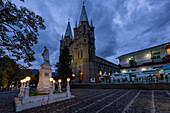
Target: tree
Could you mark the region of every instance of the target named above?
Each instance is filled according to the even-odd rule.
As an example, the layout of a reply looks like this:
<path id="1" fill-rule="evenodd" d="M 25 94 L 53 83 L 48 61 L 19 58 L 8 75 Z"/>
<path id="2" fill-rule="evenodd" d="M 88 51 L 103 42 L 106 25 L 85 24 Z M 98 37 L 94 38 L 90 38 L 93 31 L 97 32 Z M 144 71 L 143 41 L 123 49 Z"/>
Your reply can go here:
<path id="1" fill-rule="evenodd" d="M 11 54 L 12 58 L 16 60 L 19 60 L 24 59 L 24 62 L 28 64 L 28 66 L 31 66 L 30 62 L 34 61 L 35 59 L 33 55 L 35 54 L 31 47 L 35 44 L 39 43 L 38 42 L 37 39 L 39 34 L 38 33 L 39 30 L 44 29 L 46 28 L 44 24 L 45 21 L 44 20 L 41 16 L 37 15 L 33 12 L 29 10 L 25 7 L 20 6 L 20 8 L 18 8 L 15 4 L 11 2 L 13 0 L 0 0 L 0 57 Z M 19 0 L 23 2 L 25 1 L 23 0 Z"/>
<path id="2" fill-rule="evenodd" d="M 18 80 L 18 83 L 20 79 L 24 79 L 27 76 L 31 76 L 31 79 L 34 80 L 35 78 L 32 72 L 33 71 L 31 71 L 26 67 L 19 64 L 17 64 L 15 60 L 10 58 L 11 57 L 5 56 L 2 58 L 0 58 L 0 86 L 4 86 L 7 90 L 9 87 L 9 86 L 12 82 L 13 81 L 17 82 Z"/>
<path id="3" fill-rule="evenodd" d="M 59 62 L 57 62 L 55 66 L 59 69 L 56 69 L 57 73 L 58 71 L 58 77 L 57 75 L 55 79 L 60 79 L 58 78 L 63 79 L 64 82 L 67 78 L 71 78 L 72 73 L 71 64 L 71 55 L 69 53 L 69 49 L 65 46 L 61 52 L 60 56 L 59 57 Z"/>

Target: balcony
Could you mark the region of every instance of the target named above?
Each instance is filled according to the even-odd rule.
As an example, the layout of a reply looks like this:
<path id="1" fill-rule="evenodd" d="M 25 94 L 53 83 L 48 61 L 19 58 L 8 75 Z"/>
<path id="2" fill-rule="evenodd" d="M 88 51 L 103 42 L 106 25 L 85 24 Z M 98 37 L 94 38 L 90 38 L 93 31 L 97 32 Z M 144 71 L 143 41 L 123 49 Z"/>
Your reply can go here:
<path id="1" fill-rule="evenodd" d="M 166 63 L 170 63 L 170 59 L 166 59 L 162 58 L 163 59 L 160 58 L 158 59 L 147 60 L 137 61 L 139 62 L 130 63 L 120 64 L 120 68 L 131 68 L 143 66 L 151 65 L 162 64 Z"/>

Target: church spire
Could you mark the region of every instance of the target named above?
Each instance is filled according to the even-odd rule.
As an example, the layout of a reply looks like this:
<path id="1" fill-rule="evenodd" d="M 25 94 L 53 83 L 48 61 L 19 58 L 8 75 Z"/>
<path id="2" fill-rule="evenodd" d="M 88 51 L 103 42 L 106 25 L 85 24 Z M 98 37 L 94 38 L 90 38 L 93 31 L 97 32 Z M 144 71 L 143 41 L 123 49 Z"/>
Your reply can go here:
<path id="1" fill-rule="evenodd" d="M 91 18 L 91 27 L 93 27 L 93 23 Z"/>
<path id="2" fill-rule="evenodd" d="M 77 19 L 75 23 L 75 28 L 77 28 Z"/>
<path id="3" fill-rule="evenodd" d="M 70 20 L 69 18 L 68 22 L 65 34 L 65 36 L 70 36 L 68 37 L 72 38 L 72 33 L 70 24 Z"/>
<path id="4" fill-rule="evenodd" d="M 62 41 L 63 39 L 63 33 L 61 39 Z"/>
<path id="5" fill-rule="evenodd" d="M 86 12 L 84 4 L 84 3 L 83 1 L 83 5 L 81 14 L 79 22 L 79 26 L 80 25 L 82 21 L 87 21 L 88 23 L 88 18 Z"/>

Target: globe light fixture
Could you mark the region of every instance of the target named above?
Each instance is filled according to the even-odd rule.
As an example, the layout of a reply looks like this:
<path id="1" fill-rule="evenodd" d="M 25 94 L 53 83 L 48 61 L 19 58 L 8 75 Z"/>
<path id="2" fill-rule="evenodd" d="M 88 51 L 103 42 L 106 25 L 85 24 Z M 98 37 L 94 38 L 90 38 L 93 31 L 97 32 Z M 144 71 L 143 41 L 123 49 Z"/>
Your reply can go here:
<path id="1" fill-rule="evenodd" d="M 19 81 L 22 83 L 25 81 L 21 80 Z"/>
<path id="2" fill-rule="evenodd" d="M 140 69 L 143 71 L 144 71 L 147 69 L 145 68 Z"/>
<path id="3" fill-rule="evenodd" d="M 30 81 L 31 78 L 28 76 L 27 78 L 26 76 L 26 81 Z"/>
<path id="4" fill-rule="evenodd" d="M 59 79 L 58 82 L 61 83 L 61 79 Z"/>
<path id="5" fill-rule="evenodd" d="M 125 69 L 124 71 L 123 69 L 123 73 L 126 73 Z"/>
<path id="6" fill-rule="evenodd" d="M 75 77 L 75 74 L 72 74 L 72 77 Z"/>
<path id="7" fill-rule="evenodd" d="M 54 79 L 53 81 L 54 85 L 56 81 Z"/>
<path id="8" fill-rule="evenodd" d="M 53 80 L 53 78 L 48 79 L 50 80 L 51 83 Z"/>
<path id="9" fill-rule="evenodd" d="M 23 83 L 26 83 L 26 79 L 25 80 L 24 78 Z"/>
<path id="10" fill-rule="evenodd" d="M 71 81 L 70 80 L 70 78 L 67 78 L 67 82 Z"/>

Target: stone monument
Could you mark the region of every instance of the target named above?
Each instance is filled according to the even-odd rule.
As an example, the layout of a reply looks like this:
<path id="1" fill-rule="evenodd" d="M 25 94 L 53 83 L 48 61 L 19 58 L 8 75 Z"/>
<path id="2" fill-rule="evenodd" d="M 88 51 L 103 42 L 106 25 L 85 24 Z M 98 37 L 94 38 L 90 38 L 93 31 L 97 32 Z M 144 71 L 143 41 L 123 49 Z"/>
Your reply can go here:
<path id="1" fill-rule="evenodd" d="M 52 76 L 52 72 L 53 70 L 51 68 L 52 65 L 50 65 L 49 57 L 49 53 L 47 48 L 45 47 L 44 46 L 44 51 L 42 55 L 43 57 L 44 62 L 43 63 L 41 66 L 41 69 L 39 71 L 39 82 L 37 87 L 37 91 L 40 93 L 49 93 L 51 84 L 50 85 L 50 80 L 49 80 Z"/>

